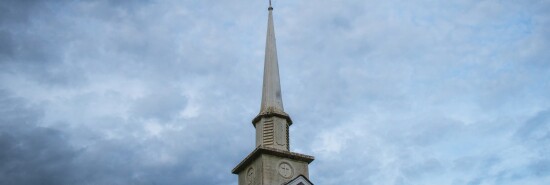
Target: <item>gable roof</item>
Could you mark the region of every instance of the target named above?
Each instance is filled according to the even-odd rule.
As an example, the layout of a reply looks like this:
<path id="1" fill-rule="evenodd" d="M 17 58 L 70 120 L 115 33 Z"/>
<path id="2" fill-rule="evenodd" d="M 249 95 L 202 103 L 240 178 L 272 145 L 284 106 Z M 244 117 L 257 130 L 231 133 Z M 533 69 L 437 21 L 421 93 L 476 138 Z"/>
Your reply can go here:
<path id="1" fill-rule="evenodd" d="M 310 181 L 305 177 L 306 176 L 301 175 L 299 175 L 299 176 L 285 184 L 286 185 L 315 185 Z"/>

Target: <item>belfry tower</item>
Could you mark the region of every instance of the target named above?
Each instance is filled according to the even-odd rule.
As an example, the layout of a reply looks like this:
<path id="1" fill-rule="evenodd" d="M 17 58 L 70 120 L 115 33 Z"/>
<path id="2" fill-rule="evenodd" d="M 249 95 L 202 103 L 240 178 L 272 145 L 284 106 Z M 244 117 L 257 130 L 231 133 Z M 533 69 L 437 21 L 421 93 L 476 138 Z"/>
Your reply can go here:
<path id="1" fill-rule="evenodd" d="M 305 185 L 312 184 L 308 179 L 309 177 L 308 166 L 314 159 L 314 157 L 306 155 L 290 152 L 289 131 L 292 121 L 288 114 L 284 112 L 280 83 L 277 53 L 273 19 L 273 10 L 270 0 L 268 11 L 268 24 L 265 55 L 263 85 L 261 106 L 259 114 L 251 121 L 256 130 L 256 149 L 252 152 L 231 171 L 238 176 L 239 185 Z"/>

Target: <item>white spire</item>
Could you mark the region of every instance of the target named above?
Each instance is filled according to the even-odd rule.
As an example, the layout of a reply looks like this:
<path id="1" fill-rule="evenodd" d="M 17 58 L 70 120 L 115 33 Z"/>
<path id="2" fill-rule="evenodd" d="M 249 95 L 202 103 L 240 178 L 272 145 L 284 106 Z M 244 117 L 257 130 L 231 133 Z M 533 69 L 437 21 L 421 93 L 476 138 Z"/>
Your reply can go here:
<path id="1" fill-rule="evenodd" d="M 270 4 L 269 10 L 268 25 L 266 43 L 263 84 L 261 108 L 260 113 L 271 112 L 278 112 L 283 113 L 284 111 L 281 92 L 279 73 L 277 53 L 275 34 L 274 30 L 273 17 L 272 13 L 273 9 Z"/>

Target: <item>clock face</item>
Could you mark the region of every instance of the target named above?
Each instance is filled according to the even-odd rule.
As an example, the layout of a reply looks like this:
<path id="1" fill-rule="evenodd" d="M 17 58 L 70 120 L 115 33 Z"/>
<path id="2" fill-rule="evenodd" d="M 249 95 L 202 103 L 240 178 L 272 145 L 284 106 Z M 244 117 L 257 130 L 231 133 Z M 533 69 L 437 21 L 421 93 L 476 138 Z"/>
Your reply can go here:
<path id="1" fill-rule="evenodd" d="M 254 182 L 255 174 L 254 168 L 250 167 L 247 172 L 246 175 L 246 180 L 247 184 L 252 184 Z"/>
<path id="2" fill-rule="evenodd" d="M 285 178 L 291 178 L 293 175 L 293 169 L 291 165 L 287 162 L 281 162 L 278 167 L 278 171 L 281 176 Z"/>

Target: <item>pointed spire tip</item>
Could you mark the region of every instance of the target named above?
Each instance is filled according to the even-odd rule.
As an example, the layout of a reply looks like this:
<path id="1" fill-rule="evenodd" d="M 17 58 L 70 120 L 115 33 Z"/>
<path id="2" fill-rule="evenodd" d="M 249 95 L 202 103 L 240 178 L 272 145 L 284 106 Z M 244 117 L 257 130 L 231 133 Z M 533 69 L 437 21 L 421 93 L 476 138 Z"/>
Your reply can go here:
<path id="1" fill-rule="evenodd" d="M 273 17 L 271 11 L 272 7 L 271 6 L 268 18 L 268 22 L 265 53 L 264 70 L 264 74 L 262 92 L 262 100 L 261 105 L 260 114 L 266 114 L 276 112 L 283 114 L 284 112 L 282 97 L 281 92 L 280 80 L 278 63 L 277 54 L 275 34 L 273 21 Z"/>

